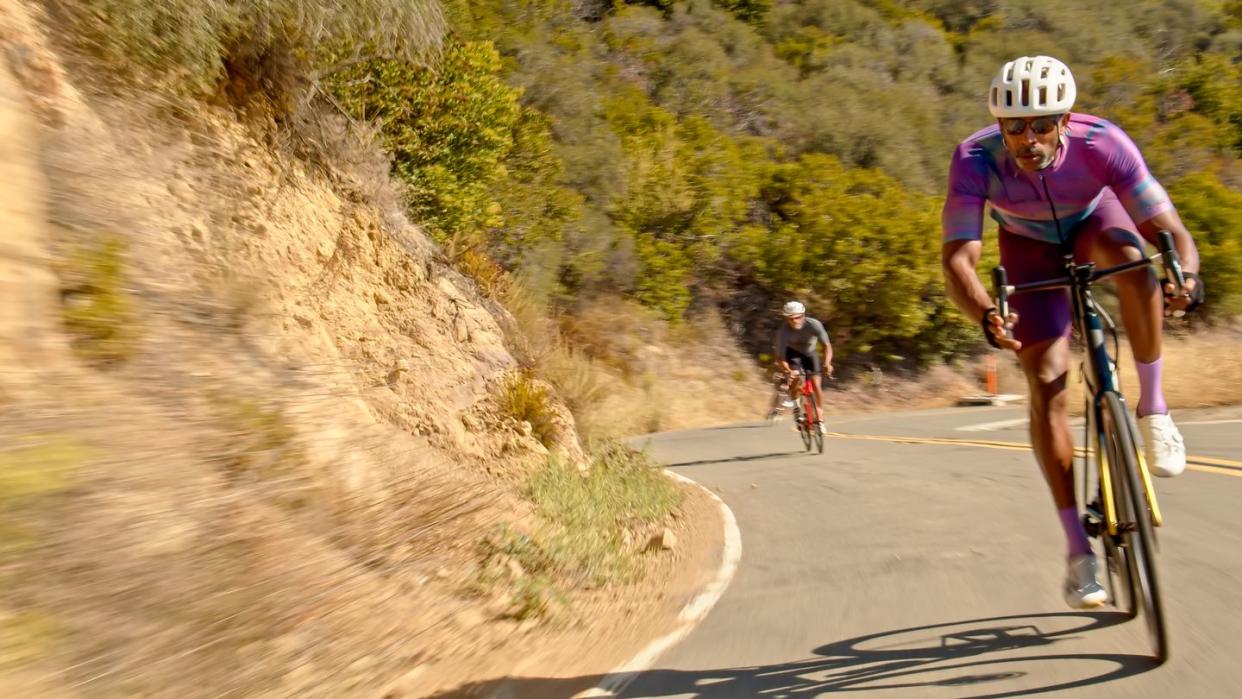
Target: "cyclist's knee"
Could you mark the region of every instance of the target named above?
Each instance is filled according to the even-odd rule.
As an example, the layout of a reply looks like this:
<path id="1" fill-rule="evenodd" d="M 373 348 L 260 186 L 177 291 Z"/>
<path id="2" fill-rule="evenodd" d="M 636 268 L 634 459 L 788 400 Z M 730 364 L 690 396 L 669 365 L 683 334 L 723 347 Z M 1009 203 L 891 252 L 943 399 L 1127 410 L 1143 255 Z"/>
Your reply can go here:
<path id="1" fill-rule="evenodd" d="M 1020 361 L 1028 383 L 1032 411 L 1041 414 L 1063 410 L 1066 404 L 1066 392 L 1070 354 L 1067 339 L 1059 338 L 1054 340 L 1036 344 L 1024 349 L 1020 355 Z"/>
<path id="2" fill-rule="evenodd" d="M 1058 380 L 1047 383 L 1042 383 L 1037 386 L 1032 383 L 1030 399 L 1030 412 L 1036 417 L 1064 415 L 1068 409 L 1068 394 L 1063 376 Z"/>

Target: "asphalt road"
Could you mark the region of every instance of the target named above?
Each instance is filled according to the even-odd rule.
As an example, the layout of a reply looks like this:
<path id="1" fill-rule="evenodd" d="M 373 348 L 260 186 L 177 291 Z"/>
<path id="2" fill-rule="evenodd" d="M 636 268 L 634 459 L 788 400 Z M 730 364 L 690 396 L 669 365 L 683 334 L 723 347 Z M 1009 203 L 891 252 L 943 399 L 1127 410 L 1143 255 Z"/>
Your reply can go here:
<path id="1" fill-rule="evenodd" d="M 1065 544 L 1046 487 L 1029 451 L 979 443 L 1026 442 L 1023 408 L 961 408 L 830 421 L 826 454 L 806 455 L 788 421 L 665 434 L 649 439 L 655 456 L 719 494 L 735 512 L 744 542 L 741 567 L 723 598 L 693 633 L 626 688 L 625 697 L 812 697 L 842 692 L 881 697 L 1005 697 L 1048 693 L 1111 697 L 1242 697 L 1242 462 L 1242 410 L 1182 411 L 1175 413 L 1192 454 L 1211 462 L 1156 484 L 1167 523 L 1159 530 L 1161 571 L 1173 653 L 1168 664 L 1153 666 L 1142 620 L 1128 621 L 1115 612 L 1073 613 L 1060 598 Z"/>

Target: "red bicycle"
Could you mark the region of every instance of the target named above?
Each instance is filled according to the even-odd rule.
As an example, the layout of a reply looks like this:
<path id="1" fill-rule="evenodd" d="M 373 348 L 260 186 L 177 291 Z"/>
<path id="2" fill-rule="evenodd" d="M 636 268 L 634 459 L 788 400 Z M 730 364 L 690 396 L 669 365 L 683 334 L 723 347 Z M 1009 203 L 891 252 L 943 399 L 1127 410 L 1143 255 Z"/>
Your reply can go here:
<path id="1" fill-rule="evenodd" d="M 797 382 L 796 387 L 798 399 L 794 407 L 794 419 L 804 446 L 809 452 L 814 447 L 821 455 L 824 451 L 824 437 L 812 381 L 804 368 L 800 367 L 794 373 L 793 380 Z"/>

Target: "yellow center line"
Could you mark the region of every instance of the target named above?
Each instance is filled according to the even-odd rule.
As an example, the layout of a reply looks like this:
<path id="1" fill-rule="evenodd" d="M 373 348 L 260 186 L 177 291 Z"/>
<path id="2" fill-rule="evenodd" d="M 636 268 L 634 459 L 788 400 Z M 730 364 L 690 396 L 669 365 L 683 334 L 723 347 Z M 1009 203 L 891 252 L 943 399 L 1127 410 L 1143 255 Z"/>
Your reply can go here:
<path id="1" fill-rule="evenodd" d="M 899 444 L 968 446 L 1015 451 L 1029 451 L 1031 446 L 1025 443 L 987 440 L 977 440 L 954 438 L 924 437 L 849 434 L 830 431 L 827 436 L 843 439 L 870 441 L 880 441 Z M 1187 456 L 1188 469 L 1242 478 L 1242 461 L 1238 461 L 1211 457 Z M 1075 453 L 1080 456 L 1087 454 L 1083 447 L 1075 447 Z"/>

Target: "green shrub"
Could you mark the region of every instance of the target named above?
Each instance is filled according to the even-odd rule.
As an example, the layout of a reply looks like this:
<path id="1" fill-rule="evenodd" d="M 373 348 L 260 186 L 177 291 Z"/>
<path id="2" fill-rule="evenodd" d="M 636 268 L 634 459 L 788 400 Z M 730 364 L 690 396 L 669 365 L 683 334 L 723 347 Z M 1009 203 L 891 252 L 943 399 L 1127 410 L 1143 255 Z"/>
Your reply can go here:
<path id="1" fill-rule="evenodd" d="M 522 491 L 541 516 L 541 524 L 529 535 L 502 524 L 479 544 L 482 566 L 469 588 L 479 594 L 507 588 L 512 604 L 508 614 L 520 618 L 553 618 L 567 604 L 566 590 L 634 581 L 641 572 L 641 557 L 645 542 L 633 542 L 633 537 L 660 524 L 682 503 L 682 492 L 645 453 L 635 452 L 617 441 L 600 442 L 591 450 L 591 469 L 585 476 L 573 467 L 551 459 L 529 477 Z"/>
<path id="2" fill-rule="evenodd" d="M 501 58 L 490 42 L 448 41 L 435 64 L 426 66 L 402 60 L 372 60 L 345 70 L 334 77 L 331 85 L 340 104 L 357 118 L 381 123 L 385 147 L 393 158 L 393 173 L 409 185 L 411 215 L 428 226 L 437 239 L 450 245 L 450 250 L 466 248 L 484 238 L 484 232 L 504 226 L 504 211 L 496 192 L 509 180 L 505 161 L 519 145 L 523 125 L 547 128 L 526 114 L 517 100 L 521 92 L 505 84 L 501 75 Z"/>
<path id="3" fill-rule="evenodd" d="M 1242 315 L 1242 193 L 1223 184 L 1214 173 L 1204 172 L 1187 176 L 1170 187 L 1170 193 L 1184 223 L 1195 238 L 1201 257 L 1201 273 L 1207 295 L 1207 303 L 1201 311 L 1209 317 L 1226 317 Z"/>
<path id="4" fill-rule="evenodd" d="M 756 24 L 760 23 L 771 9 L 773 4 L 773 0 L 713 0 L 716 4 L 726 9 L 743 21 Z"/>
<path id="5" fill-rule="evenodd" d="M 71 486 L 78 470 L 91 455 L 85 446 L 65 435 L 52 433 L 27 435 L 8 440 L 0 454 L 0 564 L 9 556 L 18 553 L 39 542 L 39 534 L 24 515 L 43 498 L 62 492 Z"/>
<path id="6" fill-rule="evenodd" d="M 682 497 L 677 487 L 646 454 L 633 451 L 620 442 L 604 441 L 592 449 L 591 468 L 585 477 L 571 466 L 553 460 L 534 473 L 527 482 L 524 492 L 545 519 L 558 526 L 558 531 L 546 538 L 542 546 L 548 569 L 580 583 L 602 584 L 613 581 L 632 579 L 638 571 L 634 551 L 624 547 L 625 533 L 659 522 L 677 507 Z"/>

